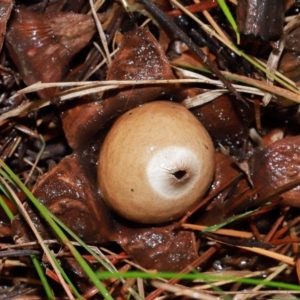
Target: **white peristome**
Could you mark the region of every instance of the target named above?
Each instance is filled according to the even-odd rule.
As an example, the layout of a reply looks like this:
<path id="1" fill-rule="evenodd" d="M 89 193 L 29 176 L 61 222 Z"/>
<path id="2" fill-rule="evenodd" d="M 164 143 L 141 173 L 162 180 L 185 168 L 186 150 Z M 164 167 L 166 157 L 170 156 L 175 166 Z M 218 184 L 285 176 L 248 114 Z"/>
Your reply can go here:
<path id="1" fill-rule="evenodd" d="M 147 171 L 148 181 L 153 190 L 153 193 L 157 193 L 157 196 L 174 201 L 179 198 L 183 197 L 189 193 L 191 188 L 199 178 L 201 174 L 201 169 L 202 161 L 191 151 L 185 147 L 174 146 L 172 147 L 165 148 L 155 154 L 148 164 Z"/>
<path id="2" fill-rule="evenodd" d="M 110 207 L 122 216 L 133 221 L 144 223 L 157 223 L 169 221 L 180 217 L 199 203 L 210 185 L 214 172 L 214 148 L 208 133 L 194 115 L 181 105 L 165 101 L 155 101 L 141 106 L 129 111 L 120 117 L 115 123 L 108 134 L 102 146 L 99 157 L 98 174 L 98 184 L 104 199 Z"/>

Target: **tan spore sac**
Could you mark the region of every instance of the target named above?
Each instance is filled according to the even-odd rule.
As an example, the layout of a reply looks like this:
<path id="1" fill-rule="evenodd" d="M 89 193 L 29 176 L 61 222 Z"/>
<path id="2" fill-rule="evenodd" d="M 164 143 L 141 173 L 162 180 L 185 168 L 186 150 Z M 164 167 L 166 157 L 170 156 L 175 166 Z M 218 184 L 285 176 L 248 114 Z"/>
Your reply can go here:
<path id="1" fill-rule="evenodd" d="M 104 142 L 99 156 L 98 181 L 102 194 L 108 205 L 124 217 L 140 223 L 155 223 L 166 222 L 180 217 L 199 202 L 209 187 L 214 173 L 214 148 L 211 140 L 207 132 L 198 120 L 184 107 L 179 104 L 165 101 L 156 101 L 149 104 L 145 104 L 126 113 L 117 120 L 108 134 Z"/>

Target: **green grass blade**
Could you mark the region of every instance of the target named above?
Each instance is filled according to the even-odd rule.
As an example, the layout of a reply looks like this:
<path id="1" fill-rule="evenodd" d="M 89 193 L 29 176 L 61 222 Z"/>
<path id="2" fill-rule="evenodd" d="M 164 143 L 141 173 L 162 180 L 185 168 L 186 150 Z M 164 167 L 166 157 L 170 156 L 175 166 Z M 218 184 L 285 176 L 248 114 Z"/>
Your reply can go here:
<path id="1" fill-rule="evenodd" d="M 38 259 L 35 255 L 30 255 L 31 259 L 39 277 L 41 281 L 46 294 L 48 299 L 52 299 L 54 300 L 54 296 L 53 293 L 46 276 L 44 270 L 41 265 Z M 7 216 L 8 216 L 9 220 L 12 220 L 14 216 L 7 204 L 4 200 L 2 196 L 0 194 L 0 205 L 3 209 Z M 5 193 L 8 198 L 10 198 L 9 192 L 0 184 L 0 189 Z"/>
<path id="2" fill-rule="evenodd" d="M 70 287 L 74 294 L 77 298 L 82 300 L 83 299 L 80 294 L 77 290 L 75 286 L 74 286 L 72 282 L 67 275 L 56 258 L 53 254 L 52 252 L 46 244 L 45 246 L 49 252 L 51 257 L 59 271 L 63 277 L 64 279 Z"/>
<path id="3" fill-rule="evenodd" d="M 296 88 L 292 86 L 285 81 L 280 78 L 275 74 L 272 72 L 268 70 L 263 66 L 257 62 L 249 56 L 243 52 L 244 51 L 239 50 L 241 56 L 244 58 L 254 66 L 258 69 L 265 73 L 268 76 L 272 78 L 278 83 L 279 83 L 286 88 L 298 94 L 300 93 L 300 91 Z"/>
<path id="4" fill-rule="evenodd" d="M 4 200 L 2 196 L 0 194 L 0 205 L 6 214 L 10 221 L 11 220 L 12 220 L 14 216 L 7 204 Z M 0 183 L 0 189 L 3 190 L 2 186 L 1 185 Z"/>
<path id="5" fill-rule="evenodd" d="M 225 1 L 223 0 L 217 0 L 218 3 L 220 7 L 227 19 L 230 24 L 235 32 L 237 41 L 237 44 L 241 43 L 240 42 L 240 34 L 238 30 L 238 27 Z"/>
<path id="6" fill-rule="evenodd" d="M 171 279 L 175 278 L 183 280 L 195 280 L 200 279 L 206 282 L 216 281 L 223 280 L 243 283 L 244 284 L 254 285 L 263 284 L 264 286 L 273 287 L 277 289 L 281 289 L 295 291 L 300 291 L 300 286 L 295 284 L 281 282 L 271 281 L 267 281 L 263 279 L 244 278 L 240 278 L 227 276 L 214 275 L 210 275 L 199 273 L 191 273 L 187 274 L 167 272 L 148 273 L 136 271 L 128 271 L 125 273 L 121 273 L 115 272 L 117 273 L 103 272 L 97 272 L 97 276 L 101 279 L 120 278 L 121 276 L 125 278 L 134 278 L 153 279 L 162 278 L 167 279 Z"/>
<path id="7" fill-rule="evenodd" d="M 71 230 L 61 221 L 51 212 L 49 210 L 48 213 L 57 224 L 67 233 L 77 242 L 89 253 L 105 268 L 110 272 L 111 272 L 113 273 L 117 271 L 114 269 L 96 253 L 81 239 Z M 138 293 L 132 289 L 130 291 L 136 299 L 138 299 L 142 300 L 142 299 Z M 39 204 L 42 206 L 43 206 L 43 204 Z"/>
<path id="8" fill-rule="evenodd" d="M 105 299 L 109 300 L 113 300 L 113 299 L 100 280 L 99 280 L 94 272 L 88 264 L 82 257 L 76 249 L 68 239 L 67 237 L 60 228 L 54 221 L 49 214 L 49 212 L 32 194 L 28 189 L 21 181 L 4 162 L 4 161 L 0 159 L 0 164 L 1 166 L 7 174 L 22 191 L 28 198 L 31 202 L 38 210 L 42 215 L 50 226 L 50 227 L 55 233 L 62 242 L 62 243 L 66 245 L 74 256 L 77 261 L 89 277 L 94 284 Z"/>
<path id="9" fill-rule="evenodd" d="M 113 273 L 117 271 L 114 269 L 96 253 L 81 239 L 73 232 L 61 221 L 52 213 L 49 211 L 50 216 L 51 216 L 56 223 L 60 226 L 77 242 L 89 253 L 105 268 L 110 272 L 112 272 Z M 136 299 L 142 300 L 141 296 L 134 290 L 132 289 L 130 289 L 130 291 Z"/>
<path id="10" fill-rule="evenodd" d="M 31 255 L 30 257 L 41 281 L 48 299 L 54 300 L 55 298 L 46 276 L 43 268 L 41 265 L 39 260 L 35 255 Z"/>
<path id="11" fill-rule="evenodd" d="M 113 299 L 102 283 L 99 279 L 95 273 L 90 267 L 84 259 L 72 244 L 70 241 L 65 241 L 66 246 L 67 246 L 74 257 L 80 265 L 84 270 L 89 277 L 90 279 L 98 289 L 99 291 L 105 299 L 109 300 L 113 300 Z"/>
<path id="12" fill-rule="evenodd" d="M 0 167 L 0 176 L 1 176 L 11 184 L 15 186 L 15 183 L 13 181 L 6 172 L 4 172 Z"/>
<path id="13" fill-rule="evenodd" d="M 89 253 L 105 268 L 109 271 L 111 272 L 115 272 L 115 270 L 105 261 L 100 257 L 80 238 L 71 230 L 61 221 L 51 212 L 49 210 L 49 214 L 55 222 L 77 242 Z"/>
<path id="14" fill-rule="evenodd" d="M 212 226 L 206 227 L 204 230 L 203 228 L 203 232 L 213 232 L 221 228 L 226 226 L 227 225 L 245 217 L 253 213 L 254 212 L 258 211 L 260 208 L 259 206 L 259 208 L 249 211 L 246 212 L 232 217 L 225 221 L 226 222 L 220 223 Z"/>

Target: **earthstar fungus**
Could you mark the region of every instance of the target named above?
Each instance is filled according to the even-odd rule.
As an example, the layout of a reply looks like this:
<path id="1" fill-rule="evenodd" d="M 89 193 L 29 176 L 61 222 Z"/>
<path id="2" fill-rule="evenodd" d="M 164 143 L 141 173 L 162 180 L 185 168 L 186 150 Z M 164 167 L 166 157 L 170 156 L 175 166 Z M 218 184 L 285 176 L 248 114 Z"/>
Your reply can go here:
<path id="1" fill-rule="evenodd" d="M 179 271 L 195 261 L 198 257 L 195 236 L 193 232 L 184 229 L 174 230 L 174 224 L 143 225 L 133 224 L 113 213 L 107 206 L 100 194 L 97 182 L 97 162 L 105 131 L 113 119 L 133 108 L 147 102 L 156 100 L 168 95 L 170 88 L 174 93 L 174 86 L 168 85 L 163 86 L 155 85 L 151 86 L 121 87 L 117 90 L 103 96 L 85 97 L 77 100 L 73 103 L 57 103 L 59 110 L 66 138 L 74 153 L 67 156 L 41 178 L 33 191 L 34 195 L 72 230 L 87 243 L 96 244 L 118 243 L 133 260 L 145 268 L 163 271 Z M 130 78 L 134 80 L 156 79 L 174 79 L 168 60 L 159 44 L 147 29 L 137 29 L 125 34 L 118 51 L 108 71 L 107 80 L 122 80 Z M 29 242 L 35 239 L 21 216 L 16 216 L 12 222 L 12 230 L 14 238 L 17 243 Z M 24 203 L 26 208 L 39 232 L 44 239 L 52 239 L 53 235 L 30 203 Z"/>
<path id="2" fill-rule="evenodd" d="M 211 183 L 214 172 L 214 150 L 212 142 L 206 130 L 193 114 L 189 112 L 186 108 L 179 104 L 168 101 L 154 101 L 131 110 L 122 115 L 115 123 L 109 132 L 102 146 L 99 157 L 98 174 L 98 183 L 104 199 L 108 205 L 122 216 L 133 221 L 143 223 L 161 223 L 180 217 L 199 202 Z"/>

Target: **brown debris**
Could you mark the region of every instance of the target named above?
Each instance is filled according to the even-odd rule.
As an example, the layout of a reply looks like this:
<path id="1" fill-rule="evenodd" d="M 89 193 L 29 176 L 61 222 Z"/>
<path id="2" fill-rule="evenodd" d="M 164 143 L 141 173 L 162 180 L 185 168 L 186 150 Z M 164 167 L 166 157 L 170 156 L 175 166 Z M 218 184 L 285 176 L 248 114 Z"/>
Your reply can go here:
<path id="1" fill-rule="evenodd" d="M 284 16 L 285 8 L 285 0 L 239 0 L 237 7 L 237 19 L 239 30 L 246 35 L 254 37 L 258 37 L 266 41 L 279 39 L 283 31 Z"/>
<path id="2" fill-rule="evenodd" d="M 238 205 L 238 200 L 241 194 L 250 189 L 250 186 L 242 171 L 238 167 L 236 163 L 231 157 L 221 153 L 216 153 L 216 170 L 214 180 L 212 183 L 210 191 L 208 197 L 218 191 L 217 196 L 213 198 L 213 201 L 209 204 L 204 212 L 201 212 L 201 215 L 196 222 L 196 223 L 209 226 L 221 223 L 225 221 L 228 218 L 232 216 L 237 212 L 236 208 L 234 204 Z M 246 201 L 243 201 L 246 209 L 247 205 Z M 224 186 L 228 184 L 229 182 L 229 186 L 224 189 Z M 240 211 L 243 211 L 243 209 L 240 208 Z"/>
<path id="3" fill-rule="evenodd" d="M 11 0 L 1 0 L 0 5 L 0 54 L 1 52 L 4 41 L 4 38 L 6 33 L 7 23 L 10 16 L 11 12 L 13 8 L 13 1 Z"/>
<path id="4" fill-rule="evenodd" d="M 194 233 L 183 230 L 176 231 L 172 226 L 161 226 L 149 229 L 141 228 L 132 229 L 125 226 L 126 227 L 120 229 L 118 241 L 124 250 L 136 261 L 145 268 L 151 270 L 167 270 L 171 272 L 175 272 L 183 270 L 186 265 L 189 265 L 198 258 Z"/>
<path id="5" fill-rule="evenodd" d="M 294 137 L 289 137 L 279 140 L 260 150 L 255 153 L 251 161 L 252 178 L 255 188 L 259 189 L 259 193 L 262 195 L 267 194 L 271 191 L 296 180 L 299 179 L 300 157 L 300 139 L 298 135 Z M 281 195 L 282 199 L 282 203 L 289 206 L 300 207 L 299 194 L 300 187 L 297 187 Z"/>
<path id="6" fill-rule="evenodd" d="M 7 33 L 6 42 L 10 55 L 17 67 L 24 82 L 28 85 L 34 84 L 39 81 L 44 82 L 58 82 L 63 80 L 69 71 L 69 64 L 74 55 L 88 44 L 95 32 L 95 28 L 94 21 L 91 16 L 72 13 L 38 14 L 22 8 L 19 8 L 14 10 Z M 54 94 L 56 90 L 48 91 L 40 91 L 42 97 L 48 97 Z M 79 23 L 83 25 L 79 27 L 75 26 Z"/>
<path id="7" fill-rule="evenodd" d="M 251 114 L 251 109 L 242 103 L 234 101 L 234 99 L 227 95 L 223 95 L 213 101 L 191 110 L 207 129 L 216 144 L 221 144 L 225 146 L 229 145 L 235 147 L 239 146 L 247 141 L 248 135 L 248 127 L 253 117 Z"/>

